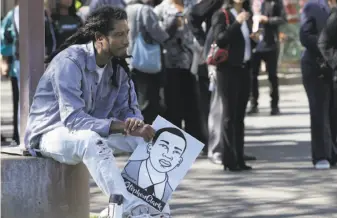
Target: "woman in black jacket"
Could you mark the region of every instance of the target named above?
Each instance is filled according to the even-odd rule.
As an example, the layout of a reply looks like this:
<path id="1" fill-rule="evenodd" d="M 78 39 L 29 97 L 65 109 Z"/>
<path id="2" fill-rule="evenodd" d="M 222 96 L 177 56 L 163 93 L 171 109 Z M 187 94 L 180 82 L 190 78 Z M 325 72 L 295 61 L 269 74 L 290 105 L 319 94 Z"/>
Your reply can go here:
<path id="1" fill-rule="evenodd" d="M 305 89 L 308 97 L 310 111 L 311 129 L 311 145 L 312 161 L 316 169 L 326 169 L 330 168 L 330 163 L 333 145 L 331 138 L 330 117 L 329 110 L 330 112 L 332 87 L 331 76 L 332 72 L 330 68 L 326 65 L 317 45 L 319 35 L 326 24 L 330 9 L 326 0 L 321 0 L 317 1 L 309 1 L 304 5 L 301 16 L 300 35 L 300 42 L 306 48 L 301 59 L 301 63 L 303 83 Z"/>
<path id="2" fill-rule="evenodd" d="M 250 90 L 250 61 L 253 45 L 251 38 L 251 30 L 252 22 L 249 1 L 241 0 L 227 0 L 221 9 L 214 14 L 212 18 L 212 27 L 214 31 L 214 35 L 215 43 L 221 48 L 228 48 L 228 60 L 218 65 L 217 66 L 217 86 L 222 99 L 223 109 L 223 116 L 221 134 L 221 145 L 224 149 L 222 162 L 225 170 L 235 171 L 248 170 L 253 169 L 245 164 L 244 155 L 244 121 Z M 226 17 L 223 9 L 226 9 L 229 20 L 229 25 L 226 24 Z"/>
<path id="3" fill-rule="evenodd" d="M 330 105 L 330 127 L 332 143 L 333 148 L 330 150 L 332 154 L 329 160 L 331 166 L 336 165 L 337 159 L 337 4 L 336 0 L 329 0 L 328 2 L 331 8 L 332 8 L 329 16 L 327 20 L 326 25 L 323 29 L 319 37 L 318 42 L 318 46 L 322 55 L 327 63 L 332 69 L 332 74 L 330 82 L 332 85 L 332 97 Z"/>

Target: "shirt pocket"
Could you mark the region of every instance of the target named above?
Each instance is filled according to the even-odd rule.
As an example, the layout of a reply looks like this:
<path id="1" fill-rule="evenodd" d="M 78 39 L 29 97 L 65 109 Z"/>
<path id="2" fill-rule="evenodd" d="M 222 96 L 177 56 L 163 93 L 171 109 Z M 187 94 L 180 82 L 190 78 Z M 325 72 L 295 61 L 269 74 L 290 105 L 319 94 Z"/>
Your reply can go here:
<path id="1" fill-rule="evenodd" d="M 96 102 L 97 106 L 98 109 L 106 111 L 107 110 L 111 110 L 116 101 L 118 94 L 118 88 L 113 86 L 107 82 L 105 82 L 103 86 L 102 86 Z"/>
<path id="2" fill-rule="evenodd" d="M 98 100 L 101 101 L 108 99 L 109 99 L 109 98 L 111 94 L 113 89 L 115 89 L 112 85 L 110 81 L 100 81 L 102 82 L 99 92 Z"/>

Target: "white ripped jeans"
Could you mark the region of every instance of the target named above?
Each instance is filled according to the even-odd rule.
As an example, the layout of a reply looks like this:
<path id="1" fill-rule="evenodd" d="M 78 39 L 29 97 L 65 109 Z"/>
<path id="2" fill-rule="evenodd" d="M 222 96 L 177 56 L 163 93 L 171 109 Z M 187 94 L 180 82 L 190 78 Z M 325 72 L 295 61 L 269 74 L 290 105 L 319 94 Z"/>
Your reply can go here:
<path id="1" fill-rule="evenodd" d="M 139 137 L 125 136 L 118 134 L 111 135 L 107 138 L 104 138 L 92 131 L 88 130 L 83 130 L 71 132 L 65 127 L 59 127 L 43 135 L 40 141 L 40 149 L 43 156 L 51 158 L 61 163 L 73 165 L 83 162 L 94 180 L 101 190 L 108 196 L 112 194 L 119 194 L 124 196 L 124 211 L 128 211 L 137 206 L 145 203 L 131 194 L 127 191 L 121 174 L 121 170 L 117 167 L 115 159 L 112 152 L 116 149 L 127 152 L 133 152 L 139 143 L 143 142 L 143 139 Z M 163 213 L 170 213 L 168 203 L 164 208 Z"/>

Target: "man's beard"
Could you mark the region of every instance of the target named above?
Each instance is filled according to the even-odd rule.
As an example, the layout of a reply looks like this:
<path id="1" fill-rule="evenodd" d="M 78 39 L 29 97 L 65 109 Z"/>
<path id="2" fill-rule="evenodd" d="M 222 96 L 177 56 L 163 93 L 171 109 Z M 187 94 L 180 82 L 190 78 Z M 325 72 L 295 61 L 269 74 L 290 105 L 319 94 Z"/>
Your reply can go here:
<path id="1" fill-rule="evenodd" d="M 127 50 L 126 49 L 124 53 L 123 51 L 123 54 L 115 55 L 113 54 L 109 55 L 113 58 L 116 57 L 114 58 L 126 59 L 124 58 L 129 58 L 132 56 L 128 54 Z"/>

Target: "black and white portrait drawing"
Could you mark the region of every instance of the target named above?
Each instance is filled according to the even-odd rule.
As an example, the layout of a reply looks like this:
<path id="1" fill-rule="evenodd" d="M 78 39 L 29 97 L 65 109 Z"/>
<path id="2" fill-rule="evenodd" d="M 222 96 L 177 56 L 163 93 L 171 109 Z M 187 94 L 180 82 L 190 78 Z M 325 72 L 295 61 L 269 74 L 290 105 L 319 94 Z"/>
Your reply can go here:
<path id="1" fill-rule="evenodd" d="M 172 188 L 169 183 L 167 173 L 178 167 L 183 161 L 183 157 L 182 157 L 187 145 L 186 139 L 182 131 L 173 127 L 158 129 L 151 143 L 148 143 L 147 150 L 149 157 L 143 160 L 130 160 L 123 171 L 123 177 L 128 179 L 147 191 L 148 193 L 153 195 L 162 201 L 166 202 L 172 193 Z"/>
<path id="2" fill-rule="evenodd" d="M 204 145 L 180 129 L 176 127 L 161 117 L 157 117 L 153 125 L 154 129 L 156 129 L 156 133 L 152 141 L 138 146 L 130 158 L 123 171 L 122 174 L 129 192 L 142 199 L 160 211 L 169 199 L 181 180 L 186 174 L 188 170 L 191 166 L 202 149 Z"/>

